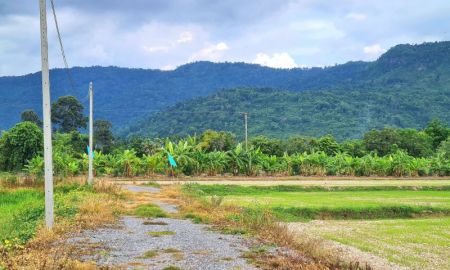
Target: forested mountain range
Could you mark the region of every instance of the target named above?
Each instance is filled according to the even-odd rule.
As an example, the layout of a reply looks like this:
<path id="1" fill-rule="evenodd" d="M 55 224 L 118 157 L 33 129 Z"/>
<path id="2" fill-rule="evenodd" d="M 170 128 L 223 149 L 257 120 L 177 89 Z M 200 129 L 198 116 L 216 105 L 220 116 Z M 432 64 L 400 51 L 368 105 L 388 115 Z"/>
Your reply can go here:
<path id="1" fill-rule="evenodd" d="M 236 113 L 247 110 L 252 114 L 250 132 L 284 137 L 290 134 L 320 135 L 333 132 L 339 138 L 357 137 L 366 130 L 387 125 L 402 127 L 421 127 L 430 119 L 439 118 L 450 124 L 450 119 L 447 115 L 450 93 L 450 42 L 435 42 L 416 45 L 398 45 L 390 49 L 377 60 L 372 62 L 354 62 L 322 68 L 275 69 L 251 64 L 198 62 L 184 65 L 172 71 L 168 71 L 104 67 L 72 68 L 71 72 L 76 85 L 75 89 L 71 88 L 64 69 L 51 70 L 52 99 L 65 95 L 74 95 L 87 105 L 86 98 L 89 80 L 94 82 L 95 94 L 96 117 L 110 120 L 122 134 L 167 135 L 193 133 L 209 128 L 238 131 L 242 121 Z M 18 121 L 22 110 L 33 109 L 41 113 L 41 91 L 40 72 L 28 75 L 12 77 L 0 77 L 0 129 L 8 128 Z M 268 116 L 258 118 L 259 114 Z M 129 128 L 125 127 L 135 121 Z"/>

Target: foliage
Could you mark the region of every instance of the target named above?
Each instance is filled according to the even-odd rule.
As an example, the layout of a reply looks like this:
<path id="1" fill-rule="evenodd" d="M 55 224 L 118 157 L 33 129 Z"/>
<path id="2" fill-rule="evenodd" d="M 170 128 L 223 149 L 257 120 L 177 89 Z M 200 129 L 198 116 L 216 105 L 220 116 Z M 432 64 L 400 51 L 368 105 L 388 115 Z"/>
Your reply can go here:
<path id="1" fill-rule="evenodd" d="M 448 126 L 435 119 L 428 124 L 424 131 L 427 134 L 431 137 L 434 149 L 435 148 L 437 148 L 440 144 L 440 143 L 448 138 L 450 134 L 450 130 Z"/>
<path id="2" fill-rule="evenodd" d="M 62 96 L 55 102 L 52 105 L 51 111 L 52 121 L 55 126 L 61 132 L 65 133 L 78 130 L 80 128 L 86 128 L 87 118 L 83 116 L 83 112 L 84 106 L 73 96 Z"/>
<path id="3" fill-rule="evenodd" d="M 113 145 L 114 139 L 114 137 L 111 130 L 112 126 L 112 125 L 109 121 L 105 120 L 96 120 L 94 123 L 94 140 L 97 148 L 103 152 L 106 153 L 110 152 Z"/>
<path id="4" fill-rule="evenodd" d="M 233 148 L 236 144 L 236 139 L 235 135 L 229 132 L 220 131 L 220 132 L 215 131 L 211 130 L 207 130 L 200 136 L 200 140 L 199 147 L 203 150 L 208 152 L 217 151 L 227 151 Z"/>
<path id="5" fill-rule="evenodd" d="M 36 112 L 32 110 L 26 110 L 21 113 L 21 121 L 24 122 L 31 122 L 35 124 L 40 127 L 42 127 L 42 123 L 43 124 Z"/>
<path id="6" fill-rule="evenodd" d="M 18 170 L 22 169 L 26 163 L 43 150 L 43 134 L 40 128 L 33 123 L 29 122 L 20 122 L 8 131 L 3 133 L 0 139 L 0 169 L 7 170 Z"/>

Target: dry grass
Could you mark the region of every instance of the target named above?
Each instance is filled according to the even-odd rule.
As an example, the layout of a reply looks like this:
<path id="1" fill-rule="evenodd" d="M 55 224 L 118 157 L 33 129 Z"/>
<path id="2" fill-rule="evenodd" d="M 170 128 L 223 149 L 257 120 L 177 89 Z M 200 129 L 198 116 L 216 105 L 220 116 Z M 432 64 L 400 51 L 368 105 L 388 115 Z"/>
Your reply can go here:
<path id="1" fill-rule="evenodd" d="M 79 210 L 78 214 L 73 219 L 61 218 L 57 219 L 53 230 L 48 230 L 42 227 L 38 229 L 35 237 L 24 246 L 16 246 L 8 248 L 0 247 L 0 268 L 11 269 L 51 269 L 76 269 L 82 270 L 99 269 L 95 264 L 87 262 L 81 262 L 76 259 L 80 251 L 74 246 L 67 243 L 67 240 L 70 235 L 84 229 L 89 229 L 113 223 L 118 213 L 122 211 L 118 198 L 122 196 L 119 188 L 110 186 L 112 184 L 96 183 L 94 189 L 100 193 L 95 196 L 86 198 L 77 205 Z"/>
<path id="2" fill-rule="evenodd" d="M 299 242 L 294 234 L 285 225 L 281 223 L 273 216 L 269 210 L 263 208 L 255 210 L 249 210 L 244 208 L 228 205 L 222 205 L 213 201 L 183 194 L 179 185 L 172 185 L 162 189 L 161 196 L 170 196 L 171 200 L 177 201 L 180 206 L 180 217 L 188 216 L 200 221 L 210 223 L 217 229 L 227 233 L 233 233 L 237 234 L 246 233 L 251 235 L 256 238 L 259 244 L 269 245 L 278 247 L 276 252 L 251 252 L 246 254 L 246 258 L 262 269 L 304 269 L 311 270 L 334 269 L 364 269 L 369 270 L 371 266 L 362 266 L 357 263 L 343 263 L 340 258 L 326 249 L 321 249 L 319 243 L 313 241 Z"/>

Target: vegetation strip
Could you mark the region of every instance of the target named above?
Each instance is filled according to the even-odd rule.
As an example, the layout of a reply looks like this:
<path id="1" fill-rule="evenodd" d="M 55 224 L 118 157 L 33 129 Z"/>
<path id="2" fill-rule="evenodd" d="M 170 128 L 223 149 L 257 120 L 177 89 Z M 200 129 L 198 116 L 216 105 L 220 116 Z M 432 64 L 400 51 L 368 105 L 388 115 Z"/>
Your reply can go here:
<path id="1" fill-rule="evenodd" d="M 250 212 L 265 209 L 284 221 L 298 221 L 314 219 L 371 219 L 394 218 L 411 218 L 441 216 L 450 216 L 450 196 L 449 187 L 425 187 L 421 189 L 416 187 L 334 187 L 330 188 L 320 187 L 285 186 L 260 186 L 210 185 L 185 184 L 182 188 L 185 193 L 205 200 L 209 200 L 212 205 L 220 205 L 223 201 L 228 205 L 233 205 L 243 207 Z M 194 221 L 202 221 L 199 217 L 193 216 Z"/>
<path id="2" fill-rule="evenodd" d="M 183 186 L 184 189 L 188 189 L 189 192 L 196 192 L 200 195 L 217 195 L 221 196 L 234 195 L 245 195 L 249 194 L 253 195 L 260 194 L 267 194 L 267 192 L 325 192 L 348 191 L 380 191 L 411 190 L 415 191 L 418 190 L 441 191 L 450 191 L 450 185 L 438 186 L 326 186 L 316 186 L 284 185 L 262 186 L 252 186 L 230 185 L 204 185 L 193 183 L 188 183 Z"/>

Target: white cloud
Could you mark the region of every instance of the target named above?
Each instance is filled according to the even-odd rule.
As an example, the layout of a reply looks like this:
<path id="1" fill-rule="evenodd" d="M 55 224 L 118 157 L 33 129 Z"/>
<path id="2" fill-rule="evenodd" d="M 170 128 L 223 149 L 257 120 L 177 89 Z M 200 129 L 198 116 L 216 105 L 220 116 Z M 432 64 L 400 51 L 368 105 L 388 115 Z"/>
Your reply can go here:
<path id="1" fill-rule="evenodd" d="M 300 34 L 307 37 L 312 40 L 335 39 L 339 39 L 345 37 L 346 33 L 341 29 L 337 28 L 334 22 L 326 20 L 303 20 L 301 21 L 295 21 L 289 24 L 288 27 L 291 31 L 297 34 Z"/>
<path id="2" fill-rule="evenodd" d="M 299 66 L 295 63 L 295 61 L 288 53 L 284 52 L 280 53 L 275 53 L 271 56 L 267 54 L 263 53 L 259 53 L 257 54 L 255 59 L 254 59 L 253 63 L 275 68 L 294 68 Z"/>
<path id="3" fill-rule="evenodd" d="M 165 71 L 169 71 L 173 70 L 177 68 L 175 65 L 166 65 L 162 67 L 161 66 L 161 70 Z"/>
<path id="4" fill-rule="evenodd" d="M 372 44 L 374 45 L 366 46 L 363 49 L 363 53 L 374 56 L 378 56 L 383 53 L 387 51 L 381 47 L 380 44 Z"/>
<path id="5" fill-rule="evenodd" d="M 202 60 L 206 60 L 215 61 L 219 60 L 222 53 L 223 52 L 229 50 L 229 46 L 224 42 L 218 42 L 220 43 L 206 47 L 202 49 L 198 52 L 193 54 L 190 58 L 189 60 L 191 61 Z"/>
<path id="6" fill-rule="evenodd" d="M 150 53 L 154 53 L 159 52 L 168 51 L 169 49 L 169 47 L 165 46 L 151 46 L 153 47 L 147 46 L 143 46 L 143 49 L 146 51 Z"/>
<path id="7" fill-rule="evenodd" d="M 178 40 L 177 38 L 177 43 L 189 43 L 193 41 L 193 36 L 191 32 L 184 32 L 180 34 Z"/>
<path id="8" fill-rule="evenodd" d="M 365 21 L 363 20 L 367 19 L 367 15 L 362 13 L 350 13 L 346 15 L 346 18 L 349 19 L 356 21 Z"/>

